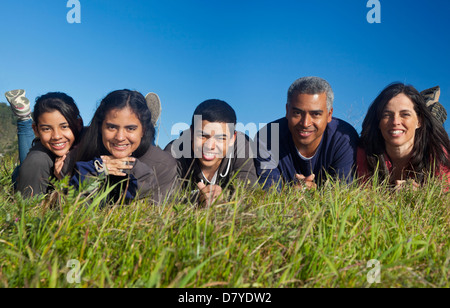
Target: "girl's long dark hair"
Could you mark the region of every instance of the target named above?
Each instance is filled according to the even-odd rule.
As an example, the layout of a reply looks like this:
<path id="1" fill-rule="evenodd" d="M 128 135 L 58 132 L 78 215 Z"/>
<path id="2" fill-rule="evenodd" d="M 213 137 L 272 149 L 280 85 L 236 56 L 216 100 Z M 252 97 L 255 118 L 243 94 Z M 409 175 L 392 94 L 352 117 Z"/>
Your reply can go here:
<path id="1" fill-rule="evenodd" d="M 111 110 L 115 109 L 122 110 L 127 107 L 131 108 L 140 121 L 143 127 L 144 135 L 138 148 L 133 154 L 133 157 L 138 158 L 144 155 L 148 150 L 154 141 L 155 129 L 151 121 L 151 113 L 142 94 L 136 91 L 126 90 L 119 90 L 110 93 L 102 100 L 88 128 L 86 133 L 83 137 L 78 152 L 77 161 L 90 161 L 97 157 L 104 155 L 110 155 L 103 144 L 102 137 L 102 126 L 107 113 Z"/>
<path id="2" fill-rule="evenodd" d="M 83 123 L 80 114 L 80 112 L 73 98 L 64 93 L 58 92 L 50 92 L 37 98 L 33 113 L 33 120 L 36 126 L 38 126 L 40 117 L 42 114 L 57 111 L 65 118 L 75 138 L 75 146 L 80 140 L 81 131 L 83 127 Z"/>
<path id="3" fill-rule="evenodd" d="M 450 167 L 450 162 L 448 156 L 450 153 L 450 141 L 448 135 L 443 127 L 435 118 L 427 108 L 423 98 L 417 90 L 412 86 L 401 83 L 394 83 L 385 88 L 374 101 L 370 107 L 363 123 L 360 142 L 360 146 L 365 150 L 367 158 L 369 170 L 372 174 L 378 169 L 379 171 L 379 177 L 381 181 L 389 177 L 389 172 L 387 169 L 384 155 L 386 151 L 385 145 L 385 141 L 379 128 L 379 126 L 383 111 L 390 100 L 398 95 L 403 93 L 413 102 L 415 111 L 421 122 L 421 127 L 416 130 L 412 156 L 407 171 L 412 175 L 421 183 L 425 181 L 428 174 L 434 174 L 436 170 L 439 166 L 445 166 Z"/>

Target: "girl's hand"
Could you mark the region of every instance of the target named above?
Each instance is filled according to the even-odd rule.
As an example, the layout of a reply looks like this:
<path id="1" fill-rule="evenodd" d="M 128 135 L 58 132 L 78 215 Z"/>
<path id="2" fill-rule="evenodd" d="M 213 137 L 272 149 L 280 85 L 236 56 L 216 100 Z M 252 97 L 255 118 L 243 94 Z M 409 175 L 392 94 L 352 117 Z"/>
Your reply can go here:
<path id="1" fill-rule="evenodd" d="M 61 157 L 57 157 L 55 161 L 54 168 L 54 173 L 55 177 L 59 180 L 62 180 L 64 177 L 61 173 L 63 167 L 66 159 L 67 155 L 65 155 Z"/>
<path id="2" fill-rule="evenodd" d="M 135 158 L 129 157 L 121 159 L 117 159 L 112 157 L 113 156 L 102 156 L 101 158 L 106 169 L 108 170 L 108 174 L 118 176 L 127 176 L 127 174 L 123 171 L 128 170 L 130 170 L 134 168 L 134 163 L 136 160 Z"/>

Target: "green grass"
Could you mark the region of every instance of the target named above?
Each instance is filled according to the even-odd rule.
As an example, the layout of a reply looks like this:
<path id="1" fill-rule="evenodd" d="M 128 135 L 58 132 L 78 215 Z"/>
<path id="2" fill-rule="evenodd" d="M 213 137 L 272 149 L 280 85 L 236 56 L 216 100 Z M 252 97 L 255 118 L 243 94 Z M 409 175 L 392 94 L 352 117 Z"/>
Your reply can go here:
<path id="1" fill-rule="evenodd" d="M 449 236 L 450 214 L 450 195 L 443 192 L 438 183 L 431 184 L 419 191 L 407 189 L 399 193 L 392 193 L 385 187 L 349 187 L 330 182 L 321 190 L 302 193 L 290 190 L 269 194 L 259 191 L 249 193 L 239 188 L 229 203 L 217 205 L 207 209 L 198 209 L 189 204 L 167 203 L 159 207 L 150 206 L 146 200 L 127 205 L 98 210 L 99 195 L 88 198 L 69 194 L 56 194 L 49 198 L 25 201 L 12 193 L 10 177 L 12 162 L 7 160 L 0 168 L 0 287 L 224 287 L 271 287 L 450 287 L 450 241 Z M 381 263 L 381 283 L 370 285 L 367 281 L 367 263 L 374 258 Z M 69 272 L 68 261 L 79 260 L 81 268 L 81 284 L 70 284 L 67 279 Z M 61 184 L 58 190 L 66 188 Z"/>

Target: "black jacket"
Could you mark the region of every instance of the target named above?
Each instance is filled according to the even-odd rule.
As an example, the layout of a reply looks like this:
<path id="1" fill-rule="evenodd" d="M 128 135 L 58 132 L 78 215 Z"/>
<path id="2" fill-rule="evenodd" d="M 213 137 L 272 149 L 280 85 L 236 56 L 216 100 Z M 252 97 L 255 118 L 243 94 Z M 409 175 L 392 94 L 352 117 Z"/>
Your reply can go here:
<path id="1" fill-rule="evenodd" d="M 235 142 L 233 151 L 229 151 L 228 157 L 224 158 L 221 163 L 218 170 L 218 175 L 216 185 L 221 186 L 223 190 L 228 187 L 232 178 L 240 182 L 244 183 L 247 187 L 251 187 L 258 182 L 254 161 L 252 145 L 254 145 L 251 139 L 246 135 L 237 131 L 237 137 Z M 206 184 L 206 180 L 203 175 L 198 160 L 194 156 L 192 149 L 191 134 L 189 129 L 181 135 L 179 139 L 173 141 L 165 147 L 165 151 L 172 154 L 177 160 L 178 177 L 181 182 L 181 187 L 189 189 L 194 193 L 197 191 L 197 184 L 202 181 Z M 189 145 L 189 149 L 184 150 L 183 145 Z M 179 157 L 181 153 L 185 154 L 181 157 Z"/>

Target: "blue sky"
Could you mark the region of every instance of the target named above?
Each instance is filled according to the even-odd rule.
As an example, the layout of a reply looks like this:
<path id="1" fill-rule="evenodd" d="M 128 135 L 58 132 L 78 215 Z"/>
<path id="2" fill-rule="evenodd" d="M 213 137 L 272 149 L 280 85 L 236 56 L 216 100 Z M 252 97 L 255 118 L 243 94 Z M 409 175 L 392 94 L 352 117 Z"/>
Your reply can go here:
<path id="1" fill-rule="evenodd" d="M 227 101 L 237 110 L 238 121 L 244 123 L 266 123 L 284 116 L 287 89 L 295 79 L 305 76 L 319 76 L 328 80 L 335 91 L 334 115 L 353 124 L 358 130 L 371 102 L 385 86 L 395 81 L 407 82 L 420 90 L 441 85 L 441 101 L 448 110 L 450 106 L 450 48 L 449 21 L 450 0 L 417 1 L 381 0 L 381 24 L 368 24 L 366 17 L 369 10 L 366 0 L 303 0 L 289 1 L 243 0 L 153 1 L 81 0 L 81 24 L 68 24 L 66 17 L 69 10 L 66 0 L 2 0 L 0 4 L 0 92 L 23 87 L 32 103 L 37 96 L 52 91 L 63 91 L 74 97 L 81 110 L 85 123 L 89 123 L 97 105 L 110 91 L 127 88 L 145 93 L 153 91 L 160 95 L 163 105 L 159 143 L 163 147 L 175 136 L 170 136 L 171 126 L 179 122 L 189 122 L 196 106 L 206 99 L 215 98 Z"/>

